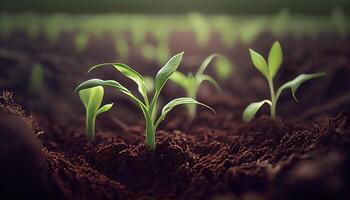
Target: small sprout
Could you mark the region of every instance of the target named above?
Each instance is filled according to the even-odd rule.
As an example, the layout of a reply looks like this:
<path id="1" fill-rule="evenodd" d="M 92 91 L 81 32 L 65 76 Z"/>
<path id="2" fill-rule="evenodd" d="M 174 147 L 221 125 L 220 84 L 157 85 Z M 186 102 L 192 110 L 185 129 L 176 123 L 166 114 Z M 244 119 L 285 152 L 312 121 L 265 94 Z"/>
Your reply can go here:
<path id="1" fill-rule="evenodd" d="M 189 20 L 190 24 L 193 28 L 193 30 L 196 36 L 197 43 L 198 43 L 200 47 L 203 47 L 207 45 L 209 41 L 211 34 L 210 26 L 207 19 L 202 14 L 198 13 L 190 13 L 189 16 Z"/>
<path id="2" fill-rule="evenodd" d="M 92 79 L 86 81 L 82 83 L 77 87 L 76 91 L 81 91 L 85 89 L 92 88 L 98 86 L 109 86 L 126 95 L 139 107 L 143 114 L 146 122 L 146 133 L 145 135 L 146 145 L 148 149 L 153 150 L 156 148 L 155 137 L 155 132 L 159 125 L 164 119 L 167 114 L 176 106 L 184 104 L 199 104 L 204 106 L 212 110 L 211 108 L 191 98 L 185 97 L 174 99 L 164 106 L 160 115 L 157 119 L 153 117 L 156 110 L 156 106 L 162 89 L 169 78 L 177 69 L 182 59 L 183 53 L 180 53 L 171 58 L 158 72 L 155 78 L 154 83 L 154 94 L 152 99 L 150 102 L 147 93 L 147 88 L 146 83 L 143 76 L 142 76 L 136 71 L 124 64 L 118 63 L 108 63 L 97 65 L 93 67 L 88 71 L 90 71 L 96 68 L 108 65 L 112 65 L 116 70 L 120 72 L 128 78 L 129 78 L 137 84 L 139 93 L 141 94 L 142 98 L 141 100 L 135 96 L 132 92 L 118 82 L 114 80 L 110 80 Z M 101 99 L 103 95 L 101 95 L 98 93 L 92 93 L 90 96 L 97 96 L 96 99 Z M 94 97 L 90 98 L 95 99 Z M 100 100 L 97 103 L 102 101 Z"/>
<path id="3" fill-rule="evenodd" d="M 30 78 L 30 84 L 29 82 L 30 90 L 34 93 L 35 93 L 39 92 L 42 88 L 43 83 L 44 79 L 44 74 L 42 65 L 38 64 L 35 64 L 31 71 Z"/>
<path id="4" fill-rule="evenodd" d="M 74 43 L 76 50 L 80 52 L 86 49 L 87 46 L 89 42 L 90 37 L 89 34 L 85 33 L 86 32 L 82 32 L 80 33 L 79 33 L 75 36 Z"/>
<path id="5" fill-rule="evenodd" d="M 219 56 L 216 60 L 214 64 L 215 66 L 215 70 L 216 74 L 220 80 L 225 80 L 230 77 L 234 70 L 233 64 L 231 62 L 227 57 L 223 56 Z"/>
<path id="6" fill-rule="evenodd" d="M 118 57 L 119 58 L 123 60 L 126 60 L 128 57 L 129 51 L 129 47 L 127 42 L 124 38 L 120 37 L 117 37 L 115 40 L 115 49 L 117 53 Z"/>
<path id="7" fill-rule="evenodd" d="M 220 91 L 220 87 L 219 84 L 210 76 L 203 73 L 211 61 L 214 57 L 219 56 L 216 54 L 212 54 L 204 60 L 200 67 L 195 75 L 191 74 L 191 73 L 187 76 L 179 72 L 174 72 L 174 73 L 170 78 L 173 82 L 180 86 L 186 91 L 186 95 L 191 98 L 196 100 L 197 98 L 197 93 L 199 88 L 203 81 L 208 81 L 213 84 L 216 88 L 216 89 Z M 196 104 L 188 104 L 187 107 L 190 119 L 194 118 L 196 114 Z"/>
<path id="8" fill-rule="evenodd" d="M 296 91 L 301 84 L 306 81 L 315 78 L 326 75 L 324 73 L 302 74 L 297 77 L 291 81 L 288 82 L 283 85 L 275 92 L 273 83 L 273 79 L 277 73 L 282 63 L 283 58 L 282 51 L 280 44 L 277 40 L 272 46 L 269 53 L 268 58 L 268 63 L 260 54 L 256 52 L 251 49 L 249 49 L 252 61 L 257 70 L 267 79 L 269 86 L 270 90 L 271 100 L 265 100 L 258 102 L 254 102 L 247 106 L 243 113 L 243 121 L 247 122 L 251 121 L 254 117 L 256 113 L 260 108 L 260 107 L 266 103 L 270 106 L 270 114 L 272 119 L 276 119 L 276 105 L 279 98 L 282 92 L 286 89 L 290 88 L 294 99 L 298 102 L 298 101 L 295 95 Z"/>
<path id="9" fill-rule="evenodd" d="M 89 142 L 93 141 L 95 137 L 95 123 L 96 117 L 100 114 L 109 110 L 113 105 L 113 103 L 104 105 L 105 106 L 100 107 L 103 99 L 104 91 L 103 87 L 99 86 L 95 86 L 97 87 L 93 87 L 85 89 L 80 90 L 79 93 L 80 98 L 83 103 L 86 110 L 86 129 L 87 137 Z"/>

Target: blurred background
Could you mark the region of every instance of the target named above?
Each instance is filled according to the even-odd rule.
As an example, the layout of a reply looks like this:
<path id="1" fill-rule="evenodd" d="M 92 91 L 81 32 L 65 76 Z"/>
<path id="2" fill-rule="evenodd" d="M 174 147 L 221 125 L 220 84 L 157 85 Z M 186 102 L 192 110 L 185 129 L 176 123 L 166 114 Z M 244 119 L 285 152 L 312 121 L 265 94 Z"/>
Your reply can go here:
<path id="1" fill-rule="evenodd" d="M 216 60 L 207 72 L 219 80 L 225 91 L 219 99 L 211 99 L 207 97 L 210 92 L 202 92 L 201 96 L 217 107 L 239 113 L 248 102 L 258 100 L 268 96 L 266 83 L 253 67 L 248 54 L 248 48 L 254 49 L 266 56 L 273 41 L 280 40 L 284 51 L 284 65 L 275 84 L 283 83 L 301 73 L 325 71 L 330 74 L 322 83 L 314 84 L 305 89 L 300 101 L 305 101 L 302 107 L 289 100 L 281 100 L 285 106 L 281 106 L 281 115 L 294 116 L 304 110 L 306 114 L 300 118 L 305 119 L 319 112 L 333 114 L 346 108 L 350 98 L 348 94 L 349 56 L 349 21 L 350 2 L 346 0 L 263 0 L 154 0 L 150 1 L 140 0 L 77 0 L 73 1 L 63 0 L 59 1 L 51 0 L 2 0 L 0 11 L 0 89 L 13 91 L 16 100 L 29 110 L 65 119 L 66 113 L 83 112 L 78 97 L 72 92 L 77 84 L 89 77 L 117 78 L 118 74 L 112 71 L 97 72 L 92 76 L 87 75 L 86 71 L 95 64 L 107 62 L 124 62 L 148 76 L 154 76 L 158 69 L 175 53 L 184 51 L 185 55 L 180 71 L 190 72 L 196 69 L 206 57 L 213 53 L 219 53 L 226 56 Z M 171 92 L 165 92 L 165 98 L 182 93 L 181 89 L 169 85 Z M 119 102 L 124 103 L 123 97 L 107 97 L 107 101 L 117 98 Z M 311 98 L 315 95 L 319 96 L 316 100 Z M 315 92 L 308 92 L 311 87 Z"/>

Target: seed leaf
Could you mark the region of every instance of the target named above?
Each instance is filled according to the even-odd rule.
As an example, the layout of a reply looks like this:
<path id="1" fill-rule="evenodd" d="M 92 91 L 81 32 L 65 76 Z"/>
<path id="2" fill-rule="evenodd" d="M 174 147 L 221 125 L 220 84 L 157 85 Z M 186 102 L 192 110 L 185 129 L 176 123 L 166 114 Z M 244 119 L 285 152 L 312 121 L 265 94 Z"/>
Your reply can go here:
<path id="1" fill-rule="evenodd" d="M 124 75 L 134 81 L 138 86 L 138 90 L 146 101 L 148 101 L 147 95 L 147 91 L 143 77 L 136 71 L 130 67 L 124 64 L 120 63 L 105 63 L 97 65 L 96 65 L 91 68 L 88 72 L 88 73 L 94 69 L 98 67 L 110 65 L 113 65 L 115 69 L 116 69 Z"/>
<path id="2" fill-rule="evenodd" d="M 203 62 L 198 70 L 196 74 L 196 76 L 201 75 L 202 75 L 209 64 L 212 60 L 214 58 L 219 55 L 217 54 L 213 54 L 209 56 L 203 61 Z"/>
<path id="3" fill-rule="evenodd" d="M 90 79 L 80 84 L 76 89 L 76 91 L 80 91 L 80 90 L 89 88 L 97 86 L 108 86 L 112 87 L 125 94 L 128 96 L 140 106 L 143 111 L 146 109 L 146 106 L 137 98 L 126 88 L 116 81 L 112 80 L 91 79 Z"/>
<path id="4" fill-rule="evenodd" d="M 244 122 L 248 122 L 252 120 L 255 116 L 256 112 L 259 110 L 262 105 L 266 103 L 270 105 L 271 106 L 272 104 L 270 100 L 262 100 L 264 101 L 256 102 L 252 103 L 247 106 L 243 113 L 243 117 L 242 117 Z"/>
<path id="5" fill-rule="evenodd" d="M 320 73 L 306 74 L 302 74 L 297 77 L 291 81 L 288 82 L 283 85 L 277 90 L 276 97 L 276 101 L 277 101 L 282 92 L 287 88 L 291 88 L 291 91 L 294 99 L 298 102 L 299 102 L 295 95 L 296 92 L 299 86 L 304 82 L 308 80 L 323 76 L 327 73 L 322 72 Z"/>
<path id="6" fill-rule="evenodd" d="M 268 58 L 268 67 L 269 75 L 270 79 L 273 79 L 277 73 L 281 65 L 283 60 L 283 56 L 281 47 L 279 42 L 277 40 L 272 46 L 269 53 Z"/>
<path id="7" fill-rule="evenodd" d="M 269 73 L 268 66 L 265 59 L 258 53 L 251 49 L 249 49 L 252 61 L 257 70 L 261 73 L 268 79 L 269 77 Z"/>
<path id="8" fill-rule="evenodd" d="M 103 106 L 99 109 L 98 108 L 97 115 L 98 115 L 109 110 L 110 110 L 113 105 L 113 103 L 109 103 L 111 104 L 107 104 Z"/>
<path id="9" fill-rule="evenodd" d="M 79 93 L 80 98 L 83 103 L 85 107 L 88 111 L 89 112 L 94 115 L 96 113 L 100 106 L 101 105 L 104 93 L 104 91 L 103 87 L 99 86 L 95 87 L 94 87 L 86 89 L 80 90 Z"/>
<path id="10" fill-rule="evenodd" d="M 155 79 L 156 93 L 160 93 L 161 90 L 165 83 L 169 78 L 177 69 L 181 61 L 183 56 L 183 52 L 176 55 L 169 60 L 158 72 Z"/>
<path id="11" fill-rule="evenodd" d="M 100 106 L 103 98 L 104 91 L 103 87 L 99 86 L 95 86 L 97 87 L 93 87 L 80 90 L 79 93 L 80 98 L 84 105 L 86 110 L 86 128 L 87 136 L 89 141 L 93 141 L 95 136 L 95 120 Z"/>
<path id="12" fill-rule="evenodd" d="M 158 120 L 155 127 L 157 127 L 161 121 L 163 121 L 166 115 L 175 107 L 179 105 L 190 104 L 196 104 L 201 105 L 209 109 L 215 113 L 215 111 L 210 107 L 191 98 L 187 97 L 181 97 L 176 99 L 175 99 L 171 101 L 163 107 L 161 114 L 161 115 Z"/>
<path id="13" fill-rule="evenodd" d="M 199 81 L 198 85 L 199 84 L 204 81 L 208 81 L 219 91 L 221 91 L 221 89 L 219 85 L 212 77 L 208 75 L 203 75 L 203 74 L 199 76 L 198 77 L 198 83 Z"/>

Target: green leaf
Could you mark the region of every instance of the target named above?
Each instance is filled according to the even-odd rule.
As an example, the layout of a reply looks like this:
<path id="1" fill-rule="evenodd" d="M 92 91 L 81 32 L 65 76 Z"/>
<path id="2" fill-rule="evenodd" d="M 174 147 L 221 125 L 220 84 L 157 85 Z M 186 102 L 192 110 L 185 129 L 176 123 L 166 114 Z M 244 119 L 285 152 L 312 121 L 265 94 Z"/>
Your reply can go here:
<path id="1" fill-rule="evenodd" d="M 183 56 L 183 52 L 181 53 L 180 53 L 171 58 L 158 72 L 155 79 L 156 93 L 160 93 L 161 90 L 164 85 L 168 79 L 177 69 L 181 61 Z"/>
<path id="2" fill-rule="evenodd" d="M 147 104 L 148 104 L 147 91 L 143 77 L 136 71 L 130 67 L 124 64 L 120 63 L 104 63 L 92 67 L 88 72 L 88 73 L 92 70 L 98 67 L 109 65 L 113 65 L 115 69 L 116 69 L 124 75 L 134 81 L 138 86 L 138 91 L 140 92 L 144 99 L 146 103 Z"/>
<path id="3" fill-rule="evenodd" d="M 159 124 L 163 119 L 164 121 L 165 116 L 175 107 L 179 105 L 190 104 L 196 104 L 201 105 L 209 109 L 215 113 L 215 111 L 210 107 L 191 98 L 187 97 L 181 97 L 176 99 L 175 99 L 171 101 L 163 107 L 161 114 L 161 115 L 157 121 L 156 125 L 154 126 L 157 128 Z"/>
<path id="4" fill-rule="evenodd" d="M 144 80 L 146 87 L 147 92 L 150 93 L 154 91 L 154 81 L 152 77 L 146 76 L 145 75 Z"/>
<path id="5" fill-rule="evenodd" d="M 259 110 L 262 105 L 266 103 L 270 105 L 270 106 L 272 105 L 271 101 L 267 100 L 262 100 L 264 101 L 256 102 L 252 103 L 247 106 L 243 113 L 243 115 L 242 117 L 244 122 L 248 122 L 252 120 L 255 116 L 256 112 Z"/>
<path id="6" fill-rule="evenodd" d="M 291 88 L 291 91 L 294 99 L 298 102 L 297 98 L 296 98 L 295 94 L 299 86 L 304 82 L 308 80 L 323 76 L 327 73 L 322 72 L 320 73 L 306 74 L 302 74 L 297 77 L 291 81 L 288 82 L 283 85 L 277 90 L 276 95 L 276 101 L 277 101 L 282 92 L 287 88 Z"/>
<path id="7" fill-rule="evenodd" d="M 186 90 L 187 90 L 189 86 L 190 88 L 191 83 L 190 83 L 193 78 L 192 76 L 188 77 L 183 74 L 180 72 L 175 71 L 170 77 L 170 80 L 174 82 Z"/>
<path id="8" fill-rule="evenodd" d="M 199 84 L 204 81 L 208 81 L 212 84 L 213 84 L 214 87 L 219 91 L 221 91 L 221 89 L 219 85 L 212 77 L 208 75 L 203 75 L 203 74 L 199 76 L 198 77 L 198 84 Z"/>
<path id="9" fill-rule="evenodd" d="M 281 65 L 283 60 L 283 56 L 281 47 L 279 42 L 277 40 L 272 46 L 269 53 L 268 60 L 268 66 L 269 76 L 271 80 L 274 78 L 278 71 Z"/>
<path id="10" fill-rule="evenodd" d="M 86 89 L 79 90 L 79 94 L 80 98 L 84 105 L 86 110 L 86 128 L 87 136 L 89 141 L 93 141 L 94 140 L 95 130 L 95 119 L 98 113 L 99 108 L 102 102 L 104 91 L 103 87 L 99 86 L 95 86 L 97 87 L 86 88 Z"/>
<path id="11" fill-rule="evenodd" d="M 91 79 L 80 84 L 76 89 L 76 91 L 78 91 L 89 88 L 99 86 L 109 86 L 114 88 L 130 97 L 133 100 L 139 105 L 143 112 L 146 108 L 147 109 L 145 105 L 138 99 L 126 88 L 116 81 L 112 80 Z"/>
<path id="12" fill-rule="evenodd" d="M 113 105 L 113 103 L 109 103 L 111 104 L 107 104 L 103 106 L 99 109 L 98 108 L 97 115 L 98 115 L 109 110 L 110 110 Z"/>
<path id="13" fill-rule="evenodd" d="M 252 61 L 257 70 L 261 73 L 268 79 L 269 79 L 269 73 L 268 66 L 265 59 L 258 53 L 251 49 L 249 49 Z"/>
<path id="14" fill-rule="evenodd" d="M 94 87 L 86 89 L 80 90 L 79 93 L 80 98 L 84 105 L 86 109 L 94 112 L 95 113 L 101 105 L 103 96 L 104 95 L 104 91 L 103 87 L 99 86 L 95 87 Z"/>
<path id="15" fill-rule="evenodd" d="M 198 76 L 204 73 L 205 70 L 209 64 L 212 60 L 214 58 L 219 55 L 217 54 L 213 54 L 209 56 L 208 56 L 203 62 L 198 70 L 196 74 L 196 76 Z"/>
<path id="16" fill-rule="evenodd" d="M 215 68 L 214 68 L 216 73 L 220 80 L 225 80 L 230 77 L 230 76 L 234 70 L 234 67 L 232 63 L 228 58 L 224 56 L 219 56 L 221 57 L 218 57 L 215 63 Z"/>

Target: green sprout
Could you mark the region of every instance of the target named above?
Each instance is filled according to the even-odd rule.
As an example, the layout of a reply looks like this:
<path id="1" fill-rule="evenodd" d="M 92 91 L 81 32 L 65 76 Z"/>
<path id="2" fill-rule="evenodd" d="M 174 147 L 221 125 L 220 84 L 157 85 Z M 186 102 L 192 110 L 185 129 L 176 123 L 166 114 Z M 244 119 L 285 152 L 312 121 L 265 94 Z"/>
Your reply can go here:
<path id="1" fill-rule="evenodd" d="M 103 87 L 99 86 L 95 86 L 97 87 L 93 87 L 80 90 L 79 93 L 80 98 L 84 105 L 86 112 L 86 129 L 87 137 L 89 142 L 93 141 L 95 137 L 95 125 L 96 117 L 100 114 L 109 110 L 113 105 L 113 103 L 107 104 L 101 107 L 100 108 L 104 94 L 104 90 Z"/>
<path id="2" fill-rule="evenodd" d="M 220 91 L 220 87 L 219 84 L 210 76 L 203 73 L 211 61 L 214 57 L 218 56 L 218 54 L 212 54 L 204 60 L 195 75 L 191 74 L 191 73 L 187 75 L 187 76 L 180 72 L 174 72 L 174 73 L 170 78 L 173 82 L 180 86 L 186 91 L 186 95 L 191 98 L 196 100 L 197 98 L 197 93 L 200 86 L 204 81 L 208 81 L 214 85 L 216 89 Z M 194 118 L 196 114 L 196 104 L 188 104 L 187 107 L 190 119 Z"/>
<path id="3" fill-rule="evenodd" d="M 217 58 L 214 64 L 215 66 L 215 68 L 214 69 L 216 74 L 220 80 L 227 80 L 234 71 L 234 66 L 232 62 L 226 57 L 225 56 L 221 56 Z"/>
<path id="4" fill-rule="evenodd" d="M 44 80 L 44 72 L 43 68 L 41 64 L 35 64 L 31 70 L 30 76 L 29 83 L 30 90 L 34 93 L 35 93 L 39 92 L 42 88 Z"/>
<path id="5" fill-rule="evenodd" d="M 129 47 L 127 42 L 126 39 L 125 39 L 121 37 L 116 37 L 114 44 L 116 52 L 117 52 L 118 56 L 118 58 L 123 59 L 121 60 L 126 60 L 128 57 L 129 51 Z"/>
<path id="6" fill-rule="evenodd" d="M 243 113 L 243 121 L 247 122 L 251 121 L 254 117 L 256 113 L 260 108 L 260 107 L 266 103 L 270 106 L 270 114 L 272 119 L 276 119 L 276 104 L 281 94 L 285 89 L 290 88 L 292 93 L 293 98 L 298 102 L 298 101 L 295 95 L 296 91 L 301 84 L 306 81 L 315 78 L 325 75 L 325 73 L 302 74 L 292 80 L 288 82 L 283 85 L 275 92 L 273 83 L 273 79 L 277 73 L 282 63 L 283 58 L 282 51 L 280 44 L 277 40 L 272 46 L 269 53 L 268 58 L 268 64 L 262 55 L 256 52 L 251 49 L 249 49 L 252 61 L 257 70 L 267 79 L 270 91 L 271 100 L 265 100 L 258 102 L 256 102 L 249 104 Z"/>
<path id="7" fill-rule="evenodd" d="M 78 52 L 81 52 L 86 49 L 87 46 L 89 42 L 90 37 L 88 33 L 82 32 L 81 32 L 77 34 L 74 39 L 74 43 L 75 47 Z"/>
<path id="8" fill-rule="evenodd" d="M 191 98 L 185 97 L 177 98 L 171 101 L 163 107 L 160 116 L 156 119 L 152 117 L 156 111 L 156 106 L 162 89 L 169 78 L 177 69 L 183 57 L 183 53 L 179 53 L 170 59 L 158 72 L 155 78 L 154 83 L 155 89 L 153 97 L 151 101 L 149 99 L 147 94 L 147 90 L 146 83 L 143 76 L 142 76 L 136 71 L 124 64 L 120 63 L 106 63 L 97 65 L 91 68 L 89 72 L 94 69 L 102 66 L 106 66 L 111 65 L 118 71 L 137 84 L 138 90 L 142 97 L 142 101 L 138 98 L 128 89 L 115 80 L 111 80 L 91 79 L 86 81 L 82 83 L 77 87 L 76 91 L 80 91 L 86 89 L 98 86 L 109 86 L 126 95 L 139 107 L 142 112 L 146 122 L 146 134 L 145 132 L 146 147 L 151 150 L 156 149 L 155 134 L 157 129 L 159 125 L 164 119 L 167 114 L 175 107 L 179 105 L 194 104 L 199 104 L 208 108 L 212 110 L 210 107 L 195 100 Z"/>

